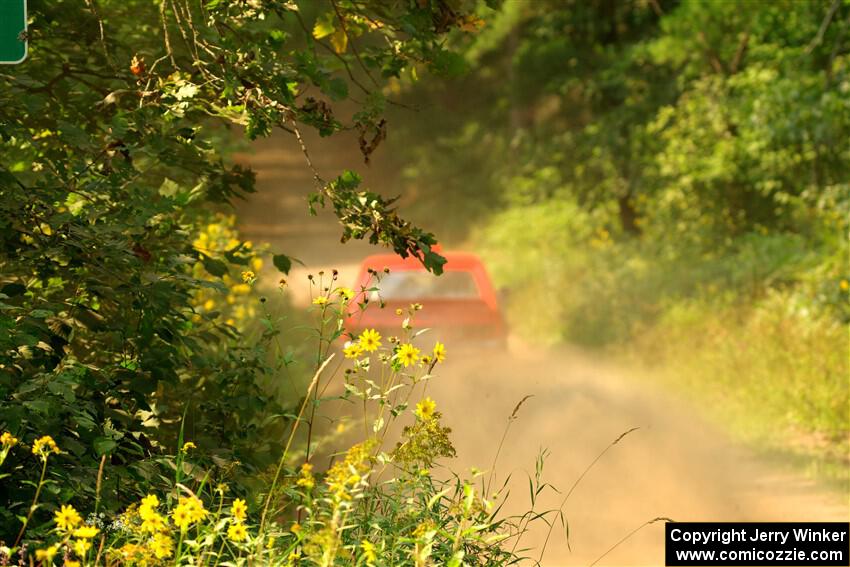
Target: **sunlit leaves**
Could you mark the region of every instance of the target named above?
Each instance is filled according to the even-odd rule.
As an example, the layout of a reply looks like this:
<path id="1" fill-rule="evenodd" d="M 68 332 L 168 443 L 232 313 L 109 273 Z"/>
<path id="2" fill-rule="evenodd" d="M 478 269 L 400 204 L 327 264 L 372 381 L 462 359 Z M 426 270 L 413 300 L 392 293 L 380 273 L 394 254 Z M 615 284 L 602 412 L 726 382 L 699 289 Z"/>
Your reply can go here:
<path id="1" fill-rule="evenodd" d="M 235 136 L 262 137 L 279 128 L 313 128 L 327 136 L 354 125 L 331 104 L 352 98 L 357 122 L 370 131 L 367 145 L 374 152 L 383 138 L 384 78 L 413 63 L 427 65 L 447 31 L 460 26 L 469 3 L 452 9 L 402 4 L 375 6 L 338 1 L 321 13 L 305 2 L 206 2 L 156 3 L 136 0 L 100 5 L 59 0 L 31 6 L 31 40 L 42 47 L 0 79 L 0 424 L 27 438 L 50 433 L 72 456 L 58 474 L 82 502 L 93 499 L 92 473 L 106 454 L 113 464 L 104 489 L 128 494 L 151 477 L 148 459 L 173 441 L 184 411 L 219 456 L 258 466 L 272 447 L 254 438 L 269 422 L 262 414 L 276 405 L 257 382 L 268 371 L 263 348 L 232 342 L 238 332 L 218 315 L 218 308 L 200 309 L 192 300 L 200 293 L 226 292 L 228 273 L 250 261 L 239 243 L 214 251 L 194 246 L 211 213 L 254 191 L 254 173 L 230 161 Z M 430 250 L 435 238 L 401 219 L 388 199 L 357 189 L 358 179 L 326 187 L 324 195 L 342 217 L 345 238 L 368 238 L 404 254 L 416 254 L 437 272 L 441 258 Z M 18 501 L 0 501 L 0 533 L 11 532 Z M 283 273 L 290 271 L 292 259 L 282 254 L 272 260 Z M 434 66 L 449 73 L 451 65 Z"/>

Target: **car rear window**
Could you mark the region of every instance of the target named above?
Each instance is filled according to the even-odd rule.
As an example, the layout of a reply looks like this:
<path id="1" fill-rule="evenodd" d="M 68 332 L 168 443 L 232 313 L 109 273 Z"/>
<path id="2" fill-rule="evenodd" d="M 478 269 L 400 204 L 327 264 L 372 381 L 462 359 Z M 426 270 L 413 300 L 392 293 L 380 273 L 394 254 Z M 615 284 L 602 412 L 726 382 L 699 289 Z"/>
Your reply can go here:
<path id="1" fill-rule="evenodd" d="M 469 272 L 461 271 L 447 271 L 438 276 L 422 271 L 396 271 L 382 276 L 379 284 L 380 296 L 385 300 L 416 300 L 429 298 L 434 299 L 472 299 L 480 297 L 473 275 Z M 375 292 L 373 299 L 378 300 L 377 294 Z"/>

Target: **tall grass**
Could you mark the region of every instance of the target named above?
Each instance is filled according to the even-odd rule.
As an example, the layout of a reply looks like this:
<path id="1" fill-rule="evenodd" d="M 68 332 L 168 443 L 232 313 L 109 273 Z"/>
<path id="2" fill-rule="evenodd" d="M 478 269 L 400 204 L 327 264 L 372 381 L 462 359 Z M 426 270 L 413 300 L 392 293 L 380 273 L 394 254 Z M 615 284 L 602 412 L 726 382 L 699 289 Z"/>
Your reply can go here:
<path id="1" fill-rule="evenodd" d="M 686 392 L 696 404 L 740 439 L 768 449 L 783 449 L 801 457 L 815 474 L 847 480 L 850 449 L 850 392 L 846 328 L 833 318 L 789 309 L 792 302 L 787 293 L 773 291 L 756 306 L 711 304 L 705 301 L 682 302 L 667 310 L 662 319 L 640 333 L 623 349 L 626 359 L 645 369 L 664 386 Z"/>

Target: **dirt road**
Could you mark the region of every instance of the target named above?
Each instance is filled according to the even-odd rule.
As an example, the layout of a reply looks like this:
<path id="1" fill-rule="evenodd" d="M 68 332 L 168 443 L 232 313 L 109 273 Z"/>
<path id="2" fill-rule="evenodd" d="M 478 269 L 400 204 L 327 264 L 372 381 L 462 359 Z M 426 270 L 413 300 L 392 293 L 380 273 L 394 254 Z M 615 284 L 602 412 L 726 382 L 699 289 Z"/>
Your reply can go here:
<path id="1" fill-rule="evenodd" d="M 523 395 L 532 395 L 511 429 L 497 468 L 500 478 L 514 472 L 511 510 L 524 510 L 528 503 L 528 482 L 524 472 L 533 473 L 536 456 L 542 447 L 551 452 L 544 465 L 544 479 L 565 491 L 604 448 L 626 430 L 639 427 L 608 452 L 584 479 L 564 507 L 570 526 L 570 549 L 557 529 L 543 559 L 543 565 L 589 565 L 618 540 L 648 520 L 662 515 L 681 521 L 847 521 L 849 495 L 824 488 L 731 442 L 724 434 L 699 419 L 694 407 L 630 376 L 629 369 L 608 367 L 604 361 L 565 348 L 548 352 L 516 344 L 509 353 L 461 352 L 450 345 L 449 360 L 429 390 L 454 432 L 453 440 L 460 456 L 453 468 L 460 470 L 473 466 L 489 469 L 509 414 Z M 255 153 L 242 158 L 258 171 L 259 194 L 240 207 L 243 232 L 254 241 L 271 243 L 275 251 L 290 253 L 306 263 L 288 278 L 296 301 L 305 301 L 308 294 L 305 273 L 335 267 L 347 278 L 361 257 L 375 250 L 361 243 L 338 244 L 339 231 L 329 214 L 307 217 L 306 196 L 311 187 L 311 176 L 295 141 L 282 134 L 256 144 Z M 388 179 L 358 163 L 355 143 L 349 136 L 322 142 L 308 136 L 314 162 L 323 176 L 331 177 L 345 167 L 362 170 L 368 186 L 392 192 Z M 646 527 L 600 561 L 599 565 L 663 565 L 663 523 Z M 552 492 L 539 503 L 537 509 L 557 507 L 563 497 Z M 540 528 L 524 543 L 539 547 L 546 532 Z"/>
<path id="2" fill-rule="evenodd" d="M 695 416 L 695 409 L 667 394 L 626 378 L 628 373 L 579 352 L 526 350 L 515 352 L 508 357 L 482 359 L 470 357 L 447 365 L 445 375 L 435 381 L 431 393 L 456 431 L 456 446 L 464 461 L 489 468 L 501 432 L 514 405 L 526 394 L 535 395 L 520 410 L 519 419 L 511 426 L 504 457 L 497 468 L 502 476 L 512 470 L 533 471 L 535 458 L 541 447 L 552 451 L 544 466 L 544 479 L 566 491 L 600 452 L 622 433 L 634 427 L 640 427 L 607 452 L 582 481 L 564 508 L 570 523 L 571 553 L 562 535 L 551 541 L 543 565 L 588 565 L 635 528 L 656 517 L 665 516 L 680 521 L 846 521 L 848 517 L 847 496 L 830 492 L 810 481 L 763 462 L 747 450 L 732 443 L 723 434 Z M 648 526 L 606 557 L 600 565 L 663 565 L 663 523 Z M 516 510 L 528 506 L 528 492 L 526 476 L 521 472 L 512 497 L 518 500 Z M 537 509 L 559 506 L 563 497 L 551 493 Z M 542 535 L 538 532 L 528 543 L 542 544 Z"/>

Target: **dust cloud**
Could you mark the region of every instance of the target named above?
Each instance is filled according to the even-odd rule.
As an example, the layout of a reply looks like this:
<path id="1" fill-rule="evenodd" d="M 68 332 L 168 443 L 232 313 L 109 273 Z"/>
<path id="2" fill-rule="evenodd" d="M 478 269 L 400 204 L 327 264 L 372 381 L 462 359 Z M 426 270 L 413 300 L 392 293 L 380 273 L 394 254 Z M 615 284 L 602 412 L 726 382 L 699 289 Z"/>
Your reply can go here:
<path id="1" fill-rule="evenodd" d="M 626 379 L 623 369 L 611 368 L 584 353 L 567 349 L 543 351 L 514 345 L 514 352 L 493 356 L 476 352 L 447 363 L 442 376 L 434 379 L 429 391 L 455 432 L 454 440 L 462 466 L 489 467 L 511 410 L 525 395 L 534 395 L 522 407 L 510 430 L 495 471 L 499 478 L 514 473 L 508 511 L 521 512 L 530 508 L 527 474 L 534 474 L 534 461 L 542 448 L 550 451 L 543 468 L 543 479 L 565 493 L 599 454 L 624 432 L 637 428 L 610 449 L 585 476 L 562 508 L 570 526 L 569 546 L 559 525 L 547 547 L 543 565 L 588 565 L 640 525 L 662 515 L 680 521 L 847 521 L 848 509 L 842 498 L 786 471 L 775 470 L 695 416 L 694 410 L 681 400 L 636 381 Z M 663 522 L 645 527 L 601 560 L 600 565 L 663 565 Z M 534 508 L 539 511 L 559 507 L 565 496 L 547 491 Z M 538 526 L 523 544 L 540 549 L 546 534 L 545 526 Z"/>
<path id="2" fill-rule="evenodd" d="M 495 469 L 496 486 L 512 475 L 506 513 L 521 513 L 529 508 L 528 481 L 540 451 L 547 450 L 542 479 L 562 491 L 544 490 L 535 510 L 558 509 L 566 492 L 598 455 L 624 432 L 637 428 L 609 450 L 586 475 L 562 508 L 569 523 L 569 545 L 560 526 L 556 526 L 543 558 L 542 565 L 589 565 L 625 536 L 649 520 L 662 516 L 682 521 L 847 521 L 847 498 L 751 453 L 699 418 L 694 407 L 646 381 L 637 380 L 630 369 L 613 367 L 597 357 L 567 348 L 544 350 L 512 340 L 507 352 L 448 344 L 448 359 L 426 388 L 451 428 L 458 458 L 446 464 L 459 473 L 475 467 L 489 471 L 509 416 L 520 399 L 531 394 L 510 429 Z M 288 253 L 303 261 L 288 277 L 291 296 L 295 304 L 306 304 L 310 295 L 305 274 L 338 268 L 343 283 L 353 281 L 359 260 L 377 250 L 360 242 L 339 244 L 339 228 L 327 212 L 310 218 L 305 199 L 313 184 L 297 145 L 283 133 L 257 143 L 253 153 L 241 157 L 258 172 L 258 194 L 239 208 L 245 235 L 256 242 L 270 242 L 275 251 Z M 601 560 L 598 565 L 663 565 L 663 522 L 644 527 Z M 357 167 L 355 142 L 342 135 L 326 141 L 308 139 L 316 167 L 329 178 L 345 167 Z M 535 548 L 527 554 L 536 558 L 547 533 L 542 522 L 523 541 L 521 547 Z M 365 181 L 375 188 L 375 173 L 365 170 Z"/>

